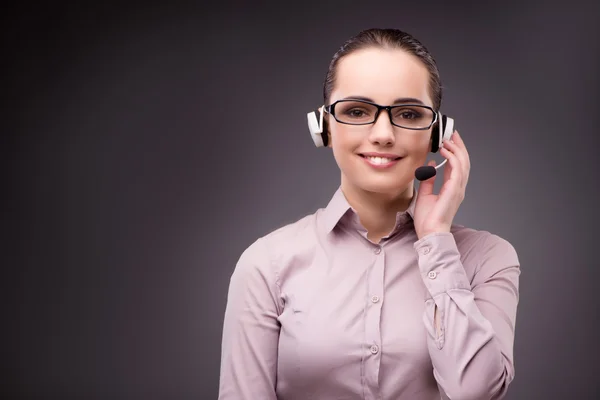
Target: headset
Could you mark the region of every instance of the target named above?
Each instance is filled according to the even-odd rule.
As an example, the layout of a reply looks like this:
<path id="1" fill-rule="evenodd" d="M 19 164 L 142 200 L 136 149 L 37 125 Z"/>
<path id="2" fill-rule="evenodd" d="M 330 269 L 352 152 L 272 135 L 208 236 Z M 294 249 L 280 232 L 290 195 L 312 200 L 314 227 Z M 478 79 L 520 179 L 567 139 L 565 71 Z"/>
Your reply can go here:
<path id="1" fill-rule="evenodd" d="M 454 120 L 438 111 L 436 120 L 432 127 L 432 132 L 431 136 L 432 140 L 430 152 L 437 153 L 444 142 L 450 140 L 454 131 Z M 311 137 L 316 147 L 326 147 L 328 144 L 328 135 L 324 125 L 323 114 L 324 105 L 315 110 L 307 113 L 307 121 Z M 425 180 L 435 175 L 437 169 L 443 165 L 447 160 L 445 160 L 435 167 L 421 167 L 417 169 L 416 176 L 418 180 Z"/>

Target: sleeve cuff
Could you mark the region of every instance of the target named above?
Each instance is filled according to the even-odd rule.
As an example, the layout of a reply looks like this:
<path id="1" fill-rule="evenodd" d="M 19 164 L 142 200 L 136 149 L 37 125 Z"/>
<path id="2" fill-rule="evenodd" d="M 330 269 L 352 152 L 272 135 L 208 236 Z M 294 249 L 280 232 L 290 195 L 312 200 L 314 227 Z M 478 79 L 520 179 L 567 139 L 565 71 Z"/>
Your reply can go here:
<path id="1" fill-rule="evenodd" d="M 420 239 L 414 243 L 414 248 L 417 252 L 418 264 L 424 283 L 432 297 L 445 292 L 458 289 L 471 290 L 471 286 L 461 261 L 460 256 L 453 234 L 444 232 L 442 233 L 432 233 Z"/>

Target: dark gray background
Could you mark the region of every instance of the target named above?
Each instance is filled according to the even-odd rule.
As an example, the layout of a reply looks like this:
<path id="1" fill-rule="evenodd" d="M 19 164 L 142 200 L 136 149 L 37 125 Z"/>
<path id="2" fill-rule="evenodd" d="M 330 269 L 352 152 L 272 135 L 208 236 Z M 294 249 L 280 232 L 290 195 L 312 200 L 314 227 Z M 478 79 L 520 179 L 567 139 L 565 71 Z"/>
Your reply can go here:
<path id="1" fill-rule="evenodd" d="M 324 206 L 339 184 L 339 171 L 329 150 L 314 148 L 306 127 L 306 112 L 322 104 L 322 82 L 331 56 L 348 37 L 368 27 L 395 27 L 409 31 L 426 44 L 438 61 L 445 87 L 442 111 L 454 117 L 471 153 L 472 171 L 466 199 L 455 222 L 498 233 L 515 245 L 523 265 L 515 347 L 516 375 L 508 399 L 592 399 L 600 393 L 596 371 L 598 354 L 598 180 L 599 14 L 594 2 L 493 2 L 319 2 L 290 5 L 164 4 L 81 6 L 75 9 L 58 4 L 6 9 L 2 17 L 3 98 L 2 160 L 4 167 L 2 221 L 2 334 L 0 382 L 3 399 L 217 399 L 221 330 L 229 278 L 239 255 L 255 238 Z"/>

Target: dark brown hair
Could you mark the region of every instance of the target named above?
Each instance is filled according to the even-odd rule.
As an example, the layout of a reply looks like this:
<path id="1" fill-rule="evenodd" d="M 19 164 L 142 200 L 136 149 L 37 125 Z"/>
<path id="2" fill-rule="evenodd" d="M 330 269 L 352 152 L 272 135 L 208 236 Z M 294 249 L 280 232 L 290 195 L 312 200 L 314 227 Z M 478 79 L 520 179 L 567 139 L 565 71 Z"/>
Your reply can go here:
<path id="1" fill-rule="evenodd" d="M 402 49 L 418 58 L 425 65 L 429 72 L 430 78 L 429 89 L 431 98 L 433 102 L 433 108 L 437 111 L 441 107 L 442 93 L 442 87 L 438 69 L 435 60 L 424 45 L 411 35 L 403 31 L 395 29 L 374 29 L 363 30 L 355 36 L 346 41 L 334 55 L 330 63 L 323 87 L 324 104 L 329 104 L 330 96 L 335 83 L 337 66 L 340 60 L 345 56 L 362 49 L 373 47 L 396 49 Z"/>

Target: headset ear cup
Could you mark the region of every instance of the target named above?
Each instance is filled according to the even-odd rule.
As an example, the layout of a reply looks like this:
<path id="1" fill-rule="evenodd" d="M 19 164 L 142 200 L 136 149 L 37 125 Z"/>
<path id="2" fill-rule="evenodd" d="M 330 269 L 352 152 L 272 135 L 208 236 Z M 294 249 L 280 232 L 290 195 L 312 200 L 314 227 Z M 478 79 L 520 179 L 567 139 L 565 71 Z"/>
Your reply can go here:
<path id="1" fill-rule="evenodd" d="M 437 153 L 441 144 L 441 140 L 442 136 L 441 136 L 443 125 L 443 119 L 441 113 L 438 112 L 438 116 L 437 121 L 433 126 L 431 136 L 431 153 Z"/>
<path id="2" fill-rule="evenodd" d="M 327 147 L 329 143 L 328 128 L 328 124 L 326 120 L 324 120 L 323 119 L 321 136 L 324 148 L 325 147 Z"/>
<path id="3" fill-rule="evenodd" d="M 451 117 L 444 116 L 444 129 L 443 133 L 442 142 L 449 141 L 451 138 L 454 132 L 454 121 Z"/>
<path id="4" fill-rule="evenodd" d="M 310 133 L 314 143 L 316 147 L 323 147 L 327 145 L 327 134 L 323 127 L 323 115 L 320 109 L 307 113 L 307 121 Z"/>

